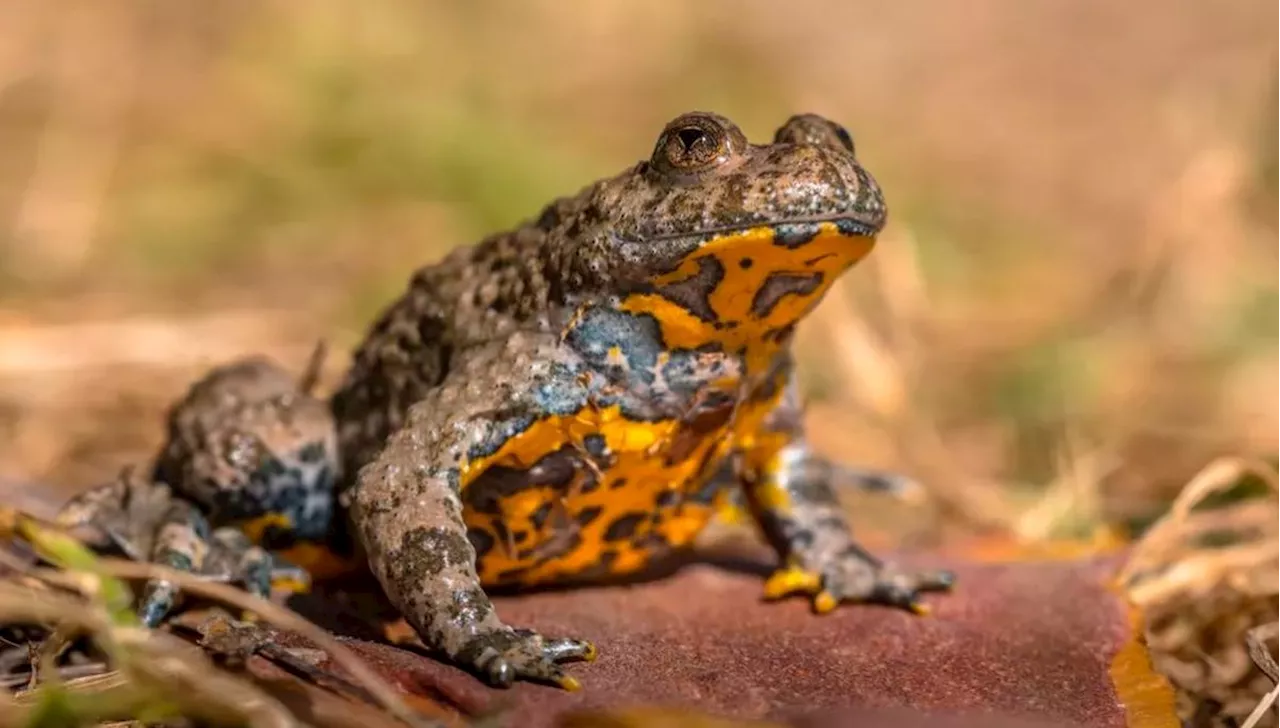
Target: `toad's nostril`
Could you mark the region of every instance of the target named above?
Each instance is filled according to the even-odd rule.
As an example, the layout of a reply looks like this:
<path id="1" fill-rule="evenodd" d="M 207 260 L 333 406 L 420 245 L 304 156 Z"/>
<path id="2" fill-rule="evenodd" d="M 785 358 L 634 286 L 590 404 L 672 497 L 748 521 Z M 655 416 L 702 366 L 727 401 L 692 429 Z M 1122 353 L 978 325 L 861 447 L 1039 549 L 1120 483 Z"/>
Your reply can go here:
<path id="1" fill-rule="evenodd" d="M 844 127 L 837 125 L 833 125 L 835 134 L 845 149 L 851 152 L 855 152 L 855 146 L 852 137 Z"/>

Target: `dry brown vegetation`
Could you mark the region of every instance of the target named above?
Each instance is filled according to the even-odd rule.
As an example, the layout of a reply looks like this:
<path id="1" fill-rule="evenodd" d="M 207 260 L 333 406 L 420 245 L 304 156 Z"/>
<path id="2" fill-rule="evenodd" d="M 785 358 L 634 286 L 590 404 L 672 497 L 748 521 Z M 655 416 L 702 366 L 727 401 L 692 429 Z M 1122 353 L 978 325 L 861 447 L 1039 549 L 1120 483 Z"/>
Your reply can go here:
<path id="1" fill-rule="evenodd" d="M 847 123 L 888 196 L 893 224 L 877 252 L 833 293 L 801 335 L 815 441 L 832 452 L 911 473 L 930 490 L 939 517 L 901 528 L 923 542 L 940 522 L 999 529 L 1029 540 L 1089 535 L 1100 523 L 1140 528 L 1163 514 L 1185 484 L 1217 457 L 1274 458 L 1277 439 L 1276 6 L 1262 0 L 1185 3 L 1019 0 L 746 3 L 428 2 L 195 2 L 0 0 L 0 494 L 19 503 L 99 482 L 156 445 L 162 407 L 209 362 L 266 350 L 300 369 L 318 338 L 334 343 L 328 375 L 345 365 L 341 353 L 416 267 L 475 237 L 532 215 L 542 203 L 646 155 L 660 125 L 682 110 L 708 108 L 729 114 L 758 139 L 796 110 L 818 111 Z M 1215 657 L 1199 648 L 1178 658 L 1205 675 Z M 1275 585 L 1247 595 L 1274 616 Z"/>

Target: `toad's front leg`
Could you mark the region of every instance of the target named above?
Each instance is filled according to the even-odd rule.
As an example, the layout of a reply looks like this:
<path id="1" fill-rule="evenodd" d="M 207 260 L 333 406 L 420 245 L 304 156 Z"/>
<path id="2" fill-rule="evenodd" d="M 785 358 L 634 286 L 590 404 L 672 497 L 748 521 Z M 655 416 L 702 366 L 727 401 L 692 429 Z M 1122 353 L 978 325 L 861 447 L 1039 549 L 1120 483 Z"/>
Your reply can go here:
<path id="1" fill-rule="evenodd" d="M 807 448 L 801 436 L 798 402 L 794 383 L 790 383 L 782 400 L 762 425 L 767 435 L 754 439 L 760 445 L 745 454 L 744 489 L 749 508 L 766 536 L 782 559 L 782 565 L 768 580 L 765 591 L 768 598 L 778 598 L 795 593 L 808 594 L 817 612 L 829 612 L 842 602 L 878 603 L 924 614 L 928 609 L 919 601 L 922 593 L 950 590 L 955 578 L 949 571 L 912 573 L 883 563 L 855 542 L 832 485 L 840 469 Z"/>
<path id="2" fill-rule="evenodd" d="M 379 455 L 361 470 L 350 494 L 351 516 L 364 545 L 372 569 L 389 598 L 427 646 L 486 679 L 491 685 L 505 687 L 520 679 L 551 683 L 570 690 L 578 689 L 579 682 L 562 671 L 561 662 L 595 659 L 595 647 L 585 640 L 548 638 L 531 631 L 512 628 L 500 620 L 477 575 L 477 556 L 464 525 L 460 492 L 468 483 L 468 461 L 481 448 L 515 434 L 527 420 L 511 412 L 501 385 L 484 387 L 471 382 L 465 387 L 444 385 L 410 410 L 404 427 L 390 437 Z"/>

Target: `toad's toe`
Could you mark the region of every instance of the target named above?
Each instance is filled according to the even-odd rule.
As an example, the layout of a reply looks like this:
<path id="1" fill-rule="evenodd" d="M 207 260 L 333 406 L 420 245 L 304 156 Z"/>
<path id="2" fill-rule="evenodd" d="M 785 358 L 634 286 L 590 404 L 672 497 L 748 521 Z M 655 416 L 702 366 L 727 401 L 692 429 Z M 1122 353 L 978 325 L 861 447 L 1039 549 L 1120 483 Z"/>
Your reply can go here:
<path id="1" fill-rule="evenodd" d="M 563 671 L 561 663 L 576 661 L 593 661 L 599 655 L 596 647 L 589 641 L 571 638 L 546 638 L 530 630 L 503 630 L 490 635 L 479 636 L 469 652 L 475 655 L 472 662 L 477 671 L 494 687 L 510 687 L 517 679 L 554 685 L 566 690 L 575 691 L 581 689 L 581 682 Z"/>

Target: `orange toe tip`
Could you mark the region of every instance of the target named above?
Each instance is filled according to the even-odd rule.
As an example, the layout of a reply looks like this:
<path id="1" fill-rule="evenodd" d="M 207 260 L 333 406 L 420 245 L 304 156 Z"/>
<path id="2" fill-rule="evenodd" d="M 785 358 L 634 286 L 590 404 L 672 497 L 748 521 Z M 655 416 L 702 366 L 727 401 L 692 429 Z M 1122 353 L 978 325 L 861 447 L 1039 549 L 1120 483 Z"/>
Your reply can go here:
<path id="1" fill-rule="evenodd" d="M 574 677 L 570 676 L 562 676 L 556 680 L 559 687 L 568 692 L 577 692 L 582 689 L 582 685 L 580 681 Z"/>
<path id="2" fill-rule="evenodd" d="M 789 587 L 779 582 L 771 581 L 767 581 L 762 591 L 763 598 L 768 601 L 776 601 L 789 595 L 792 591 Z"/>
<path id="3" fill-rule="evenodd" d="M 599 649 L 592 643 L 588 643 L 582 658 L 587 662 L 594 662 L 599 656 Z"/>
<path id="4" fill-rule="evenodd" d="M 933 609 L 926 604 L 914 603 L 910 607 L 910 611 L 914 614 L 921 617 L 930 617 L 933 613 Z"/>
<path id="5" fill-rule="evenodd" d="M 838 600 L 832 594 L 824 591 L 815 597 L 813 604 L 815 611 L 819 614 L 826 614 L 836 609 L 838 605 Z"/>

